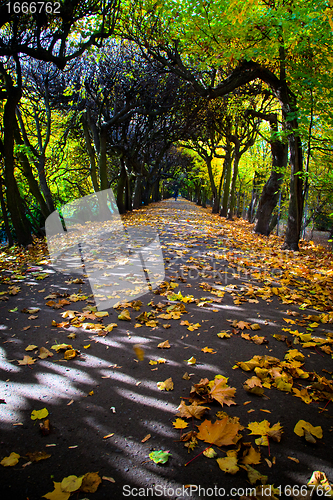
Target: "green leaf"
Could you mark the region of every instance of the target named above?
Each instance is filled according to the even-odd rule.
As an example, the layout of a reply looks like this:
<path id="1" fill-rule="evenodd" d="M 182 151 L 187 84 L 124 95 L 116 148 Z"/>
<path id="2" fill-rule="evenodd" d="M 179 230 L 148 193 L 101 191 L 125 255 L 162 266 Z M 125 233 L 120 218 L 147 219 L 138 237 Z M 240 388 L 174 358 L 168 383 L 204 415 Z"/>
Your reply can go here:
<path id="1" fill-rule="evenodd" d="M 149 454 L 149 458 L 157 464 L 160 463 L 166 463 L 171 455 L 169 452 L 161 450 L 157 451 L 154 451 Z"/>

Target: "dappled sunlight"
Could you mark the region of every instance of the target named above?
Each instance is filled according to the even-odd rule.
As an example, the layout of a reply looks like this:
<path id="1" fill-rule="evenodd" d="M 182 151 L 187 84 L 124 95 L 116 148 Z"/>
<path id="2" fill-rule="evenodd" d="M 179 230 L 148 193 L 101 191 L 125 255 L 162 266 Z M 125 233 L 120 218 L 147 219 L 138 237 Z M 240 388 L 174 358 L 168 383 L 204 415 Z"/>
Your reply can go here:
<path id="1" fill-rule="evenodd" d="M 4 370 L 6 372 L 15 373 L 20 372 L 20 368 L 16 366 L 14 366 L 11 362 L 7 361 L 7 357 L 6 352 L 4 348 L 0 348 L 0 370 Z"/>
<path id="2" fill-rule="evenodd" d="M 130 390 L 116 387 L 115 390 L 118 394 L 127 399 L 137 402 L 142 405 L 160 410 L 166 412 L 173 414 L 176 412 L 176 407 L 171 403 L 162 399 L 146 396 Z M 172 397 L 170 394 L 170 399 Z M 165 395 L 162 396 L 165 397 Z"/>

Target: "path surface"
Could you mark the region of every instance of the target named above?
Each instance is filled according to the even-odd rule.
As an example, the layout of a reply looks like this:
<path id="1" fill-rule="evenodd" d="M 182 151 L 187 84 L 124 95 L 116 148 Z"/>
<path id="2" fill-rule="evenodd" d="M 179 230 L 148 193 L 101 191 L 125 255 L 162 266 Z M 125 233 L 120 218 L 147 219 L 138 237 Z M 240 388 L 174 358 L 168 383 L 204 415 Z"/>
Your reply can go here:
<path id="1" fill-rule="evenodd" d="M 108 317 L 98 318 L 89 309 L 93 304 L 88 282 L 74 283 L 72 277 L 55 272 L 44 262 L 39 269 L 27 270 L 19 276 L 6 273 L 0 291 L 6 291 L 8 299 L 0 302 L 1 398 L 0 404 L 1 426 L 0 460 L 14 451 L 22 457 L 14 467 L 0 467 L 0 500 L 35 500 L 53 490 L 53 481 L 60 482 L 64 477 L 98 471 L 103 480 L 96 493 L 77 493 L 71 498 L 112 499 L 142 497 L 180 499 L 189 498 L 190 489 L 182 490 L 184 485 L 192 485 L 192 498 L 239 497 L 230 489 L 251 487 L 244 464 L 235 475 L 222 472 L 215 459 L 201 455 L 184 467 L 209 444 L 199 440 L 199 445 L 190 452 L 179 439 L 182 433 L 193 430 L 206 418 L 215 421 L 217 411 L 226 411 L 229 416 L 240 418 L 244 442 L 255 444 L 256 437 L 246 428 L 250 422 L 268 420 L 272 425 L 280 421 L 283 431 L 281 442 L 269 441 L 269 446 L 260 446 L 260 462 L 251 466 L 267 477 L 267 484 L 283 488 L 287 485 L 306 484 L 314 470 L 324 471 L 332 482 L 332 405 L 321 401 L 307 404 L 289 392 L 266 388 L 263 397 L 244 391 L 243 382 L 256 373 L 233 368 L 237 362 L 250 360 L 254 355 L 275 357 L 283 360 L 288 349 L 299 348 L 305 355 L 304 370 L 320 373 L 331 379 L 332 357 L 315 348 L 304 349 L 292 344 L 294 337 L 281 329 L 289 325 L 283 319 L 294 318 L 290 312 L 300 313 L 298 306 L 281 302 L 274 296 L 255 291 L 263 283 L 251 275 L 245 266 L 238 270 L 234 259 L 239 254 L 230 228 L 217 216 L 210 215 L 207 211 L 181 199 L 162 202 L 124 218 L 127 225 L 148 224 L 158 230 L 163 248 L 167 284 L 159 289 L 160 295 L 152 292 L 141 298 L 142 305 L 127 306 L 132 321 L 119 321 L 120 310 L 110 309 Z M 229 378 L 228 385 L 236 389 L 234 404 L 221 406 L 216 400 L 204 405 L 210 408 L 202 419 L 185 419 L 189 426 L 181 432 L 173 426 L 182 397 L 188 405 L 191 387 L 203 378 L 213 380 L 217 374 Z M 293 433 L 294 426 L 301 419 L 323 428 L 323 438 L 312 444 Z M 31 420 L 31 411 L 48 408 L 51 433 L 42 435 L 39 423 L 45 420 Z M 171 455 L 166 465 L 157 465 L 147 457 L 154 450 L 170 451 Z M 64 351 L 57 352 L 50 347 L 64 342 L 82 354 L 64 361 Z M 29 461 L 28 452 L 48 452 L 51 457 L 23 466 Z M 242 333 L 263 335 L 268 342 L 260 345 L 242 337 Z M 40 359 L 38 350 L 26 351 L 28 345 L 47 348 L 54 356 Z M 173 390 L 159 390 L 157 384 L 171 377 L 174 384 Z M 220 458 L 237 446 L 213 446 Z M 37 361 L 30 365 L 17 364 L 27 354 Z M 139 344 L 144 352 L 144 359 L 140 361 L 132 348 Z M 289 345 L 273 338 L 273 334 L 285 334 L 289 340 Z M 10 286 L 21 287 L 16 296 L 7 293 Z M 315 332 L 332 331 L 332 324 L 325 324 Z M 258 324 L 261 330 L 253 331 L 243 324 Z M 157 345 L 167 340 L 171 347 L 163 350 Z M 108 332 L 102 328 L 111 323 L 119 325 Z M 62 308 L 57 309 L 46 303 L 52 300 Z M 186 363 L 192 357 L 197 358 L 194 365 Z M 166 358 L 164 363 L 150 364 L 161 358 Z M 219 332 L 228 332 L 225 338 L 217 337 Z M 142 321 L 144 311 L 152 314 Z M 37 312 L 20 312 L 39 307 Z M 154 488 L 139 491 L 130 488 Z M 201 496 L 195 490 L 202 487 Z"/>

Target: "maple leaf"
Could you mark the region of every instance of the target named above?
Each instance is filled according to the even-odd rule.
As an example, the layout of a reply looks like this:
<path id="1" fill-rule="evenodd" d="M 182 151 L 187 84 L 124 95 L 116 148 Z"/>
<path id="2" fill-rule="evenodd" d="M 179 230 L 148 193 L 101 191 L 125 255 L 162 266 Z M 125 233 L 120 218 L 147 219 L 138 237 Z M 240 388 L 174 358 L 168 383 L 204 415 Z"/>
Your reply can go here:
<path id="1" fill-rule="evenodd" d="M 201 418 L 205 412 L 205 411 L 211 409 L 208 407 L 202 406 L 197 403 L 198 402 L 193 402 L 192 404 L 187 406 L 183 400 L 182 399 L 181 403 L 177 409 L 180 412 L 176 415 L 185 418 L 190 418 L 195 417 L 193 418 L 201 419 Z"/>
<path id="2" fill-rule="evenodd" d="M 214 349 L 210 348 L 208 348 L 207 346 L 201 349 L 201 351 L 205 353 L 214 353 L 214 354 L 218 351 L 214 351 Z"/>
<path id="3" fill-rule="evenodd" d="M 218 420 L 214 423 L 206 419 L 198 428 L 199 431 L 197 435 L 197 438 L 206 442 L 213 444 L 217 446 L 223 446 L 234 445 L 237 440 L 237 435 L 240 428 L 240 424 L 229 423 L 227 417 L 221 420 Z"/>
<path id="4" fill-rule="evenodd" d="M 68 500 L 71 494 L 70 492 L 66 492 L 62 490 L 60 482 L 53 482 L 54 486 L 54 490 L 42 496 L 45 498 L 49 500 Z"/>
<path id="5" fill-rule="evenodd" d="M 209 393 L 209 396 L 219 402 L 221 405 L 225 404 L 228 406 L 235 404 L 237 404 L 231 399 L 235 396 L 236 388 L 230 387 L 227 386 L 225 380 L 216 378 L 212 387 Z"/>
<path id="6" fill-rule="evenodd" d="M 18 364 L 21 365 L 30 365 L 35 363 L 36 359 L 32 358 L 31 356 L 25 355 L 22 360 L 18 360 Z"/>
<path id="7" fill-rule="evenodd" d="M 260 451 L 256 450 L 252 445 L 250 447 L 246 449 L 241 460 L 242 464 L 259 464 L 261 459 L 261 456 Z"/>
<path id="8" fill-rule="evenodd" d="M 177 429 L 183 429 L 187 427 L 189 425 L 185 421 L 179 418 L 178 418 L 174 421 L 176 422 L 172 422 L 173 426 Z"/>
<path id="9" fill-rule="evenodd" d="M 242 330 L 244 330 L 244 328 L 249 329 L 250 329 L 251 325 L 251 323 L 242 321 L 237 321 L 235 325 L 233 325 L 234 327 L 239 328 Z"/>
<path id="10" fill-rule="evenodd" d="M 230 335 L 227 331 L 222 331 L 216 335 L 220 338 L 229 338 L 231 337 L 231 333 Z"/>
<path id="11" fill-rule="evenodd" d="M 271 437 L 275 441 L 280 442 L 282 433 L 282 425 L 278 422 L 271 427 L 270 426 L 270 422 L 266 421 L 268 420 L 264 420 L 260 422 L 250 422 L 247 427 L 251 432 L 251 434 Z"/>

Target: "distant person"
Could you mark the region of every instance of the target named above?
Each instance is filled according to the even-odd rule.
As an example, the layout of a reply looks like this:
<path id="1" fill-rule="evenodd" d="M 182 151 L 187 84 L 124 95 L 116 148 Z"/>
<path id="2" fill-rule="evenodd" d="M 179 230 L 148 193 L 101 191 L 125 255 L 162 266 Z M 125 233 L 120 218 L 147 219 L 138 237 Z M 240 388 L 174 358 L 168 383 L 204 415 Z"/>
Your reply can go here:
<path id="1" fill-rule="evenodd" d="M 177 201 L 178 194 L 177 190 L 174 195 L 175 201 Z"/>

